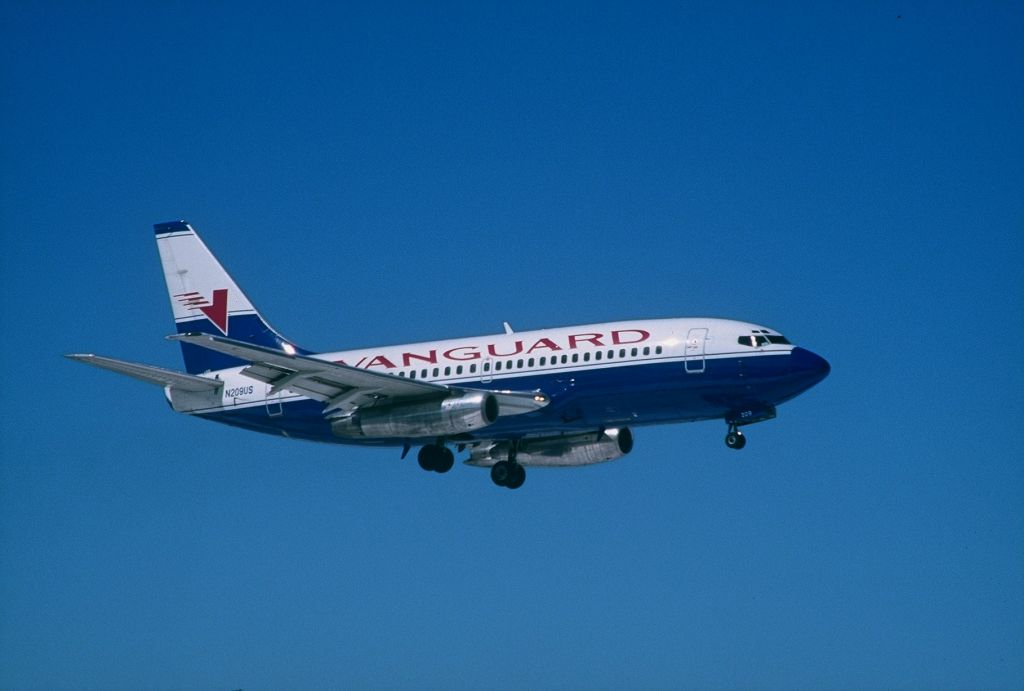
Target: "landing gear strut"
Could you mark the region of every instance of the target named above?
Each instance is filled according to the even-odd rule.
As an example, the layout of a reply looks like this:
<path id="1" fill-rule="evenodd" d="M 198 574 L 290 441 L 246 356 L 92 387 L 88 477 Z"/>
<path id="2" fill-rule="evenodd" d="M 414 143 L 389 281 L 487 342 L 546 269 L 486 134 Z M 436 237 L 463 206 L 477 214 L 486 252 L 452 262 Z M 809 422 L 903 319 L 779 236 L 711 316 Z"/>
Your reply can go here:
<path id="1" fill-rule="evenodd" d="M 418 454 L 418 462 L 421 468 L 428 471 L 433 471 L 439 473 L 446 473 L 454 466 L 454 453 L 448 448 L 442 444 L 427 444 L 421 448 Z"/>
<path id="2" fill-rule="evenodd" d="M 725 418 L 728 427 L 728 431 L 724 441 L 730 449 L 741 450 L 746 444 L 746 439 L 738 427 L 773 419 L 776 417 L 776 410 L 773 405 L 762 402 L 748 402 L 746 407 L 733 409 Z"/>
<path id="3" fill-rule="evenodd" d="M 516 461 L 518 446 L 518 441 L 513 441 L 510 447 L 508 460 L 503 461 L 499 461 L 491 467 L 491 480 L 498 486 L 510 489 L 516 489 L 520 487 L 524 484 L 526 476 L 525 468 Z"/>
<path id="4" fill-rule="evenodd" d="M 746 438 L 738 428 L 737 424 L 731 423 L 729 426 L 728 432 L 725 438 L 725 442 L 728 447 L 732 449 L 739 450 L 743 448 L 746 444 Z"/>

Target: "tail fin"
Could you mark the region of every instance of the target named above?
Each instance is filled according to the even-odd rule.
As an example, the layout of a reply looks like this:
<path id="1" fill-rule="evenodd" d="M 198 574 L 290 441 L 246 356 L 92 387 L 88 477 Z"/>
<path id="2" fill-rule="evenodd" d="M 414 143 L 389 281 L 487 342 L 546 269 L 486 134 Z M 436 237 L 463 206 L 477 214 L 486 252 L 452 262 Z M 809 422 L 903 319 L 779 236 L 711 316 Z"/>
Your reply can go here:
<path id="1" fill-rule="evenodd" d="M 178 333 L 199 332 L 226 336 L 240 341 L 275 348 L 283 348 L 287 342 L 262 317 L 239 287 L 187 222 L 176 221 L 154 225 L 156 238 L 175 321 Z M 244 361 L 204 348 L 181 343 L 186 372 L 194 374 L 241 365 Z"/>

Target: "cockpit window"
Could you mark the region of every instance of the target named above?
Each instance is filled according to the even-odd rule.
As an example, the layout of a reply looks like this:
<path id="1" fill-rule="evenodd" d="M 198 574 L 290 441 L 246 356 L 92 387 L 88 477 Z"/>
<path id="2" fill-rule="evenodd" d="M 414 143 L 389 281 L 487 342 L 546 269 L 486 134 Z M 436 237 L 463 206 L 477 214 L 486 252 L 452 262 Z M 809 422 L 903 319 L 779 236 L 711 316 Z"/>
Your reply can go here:
<path id="1" fill-rule="evenodd" d="M 759 333 L 741 336 L 738 339 L 738 344 L 750 347 L 760 347 L 769 344 L 776 344 L 789 345 L 790 343 L 784 336 L 778 335 Z"/>

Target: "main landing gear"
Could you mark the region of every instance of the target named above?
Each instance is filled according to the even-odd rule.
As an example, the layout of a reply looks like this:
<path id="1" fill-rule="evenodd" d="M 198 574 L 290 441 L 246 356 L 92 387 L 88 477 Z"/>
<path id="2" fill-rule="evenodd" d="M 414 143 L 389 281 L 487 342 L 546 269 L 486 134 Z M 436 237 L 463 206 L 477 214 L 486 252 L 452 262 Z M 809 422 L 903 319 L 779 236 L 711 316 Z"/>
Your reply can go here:
<path id="1" fill-rule="evenodd" d="M 518 442 L 512 441 L 509 452 L 508 460 L 503 461 L 499 461 L 491 467 L 491 479 L 497 486 L 512 489 L 517 489 L 524 484 L 526 477 L 526 473 L 524 467 L 517 462 L 516 458 L 518 447 Z"/>
<path id="2" fill-rule="evenodd" d="M 525 470 L 523 466 L 514 461 L 500 461 L 491 466 L 491 479 L 496 485 L 510 489 L 516 489 L 522 486 L 525 481 L 526 475 Z"/>
<path id="3" fill-rule="evenodd" d="M 448 448 L 442 444 L 427 444 L 421 448 L 418 454 L 418 463 L 422 469 L 439 473 L 446 473 L 454 466 L 454 453 Z"/>
<path id="4" fill-rule="evenodd" d="M 746 444 L 746 438 L 734 423 L 729 424 L 728 432 L 725 438 L 725 442 L 728 447 L 732 449 L 739 450 L 743 448 Z"/>
<path id="5" fill-rule="evenodd" d="M 499 461 L 491 467 L 491 479 L 496 485 L 510 489 L 517 489 L 524 484 L 526 477 L 525 469 L 516 460 L 518 444 L 513 442 L 509 451 L 508 460 Z M 424 445 L 418 453 L 418 464 L 425 470 L 440 473 L 447 473 L 454 466 L 454 453 L 440 439 L 437 443 Z"/>

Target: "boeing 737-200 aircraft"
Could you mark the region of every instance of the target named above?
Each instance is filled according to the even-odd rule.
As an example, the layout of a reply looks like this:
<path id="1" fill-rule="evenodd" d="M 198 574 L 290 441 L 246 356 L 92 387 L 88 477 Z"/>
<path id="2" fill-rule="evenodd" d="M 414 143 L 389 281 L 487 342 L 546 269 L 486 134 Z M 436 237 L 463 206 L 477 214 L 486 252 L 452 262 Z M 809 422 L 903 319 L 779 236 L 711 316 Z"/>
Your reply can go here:
<path id="1" fill-rule="evenodd" d="M 167 338 L 180 342 L 186 373 L 89 354 L 67 355 L 73 359 L 162 386 L 173 410 L 251 430 L 316 441 L 403 447 L 402 458 L 416 445 L 421 468 L 445 474 L 455 464 L 453 448 L 469 452 L 468 465 L 488 467 L 494 484 L 515 490 L 525 482 L 525 466 L 575 466 L 610 461 L 629 453 L 633 446 L 632 427 L 722 418 L 727 423 L 726 445 L 739 450 L 747 443 L 739 427 L 776 417 L 776 407 L 820 382 L 831 370 L 825 359 L 804 348 L 794 346 L 778 332 L 756 324 L 711 318 L 646 319 L 517 332 L 506 323 L 502 334 L 340 352 L 312 353 L 294 344 L 271 328 L 186 221 L 155 224 L 156 239 L 178 332 Z"/>

